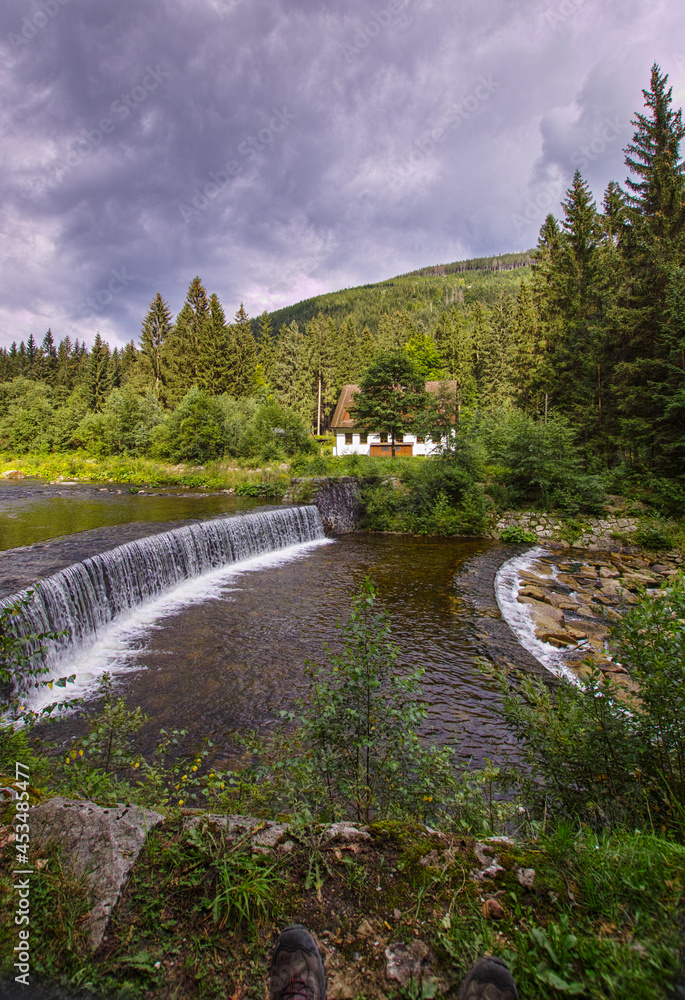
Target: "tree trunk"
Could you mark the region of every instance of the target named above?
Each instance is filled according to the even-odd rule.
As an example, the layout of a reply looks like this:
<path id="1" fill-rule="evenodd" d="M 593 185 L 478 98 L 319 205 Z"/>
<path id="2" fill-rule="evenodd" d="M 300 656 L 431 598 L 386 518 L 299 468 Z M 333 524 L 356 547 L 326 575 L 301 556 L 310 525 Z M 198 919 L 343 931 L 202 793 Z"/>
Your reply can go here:
<path id="1" fill-rule="evenodd" d="M 321 432 L 321 408 L 322 386 L 322 382 L 321 373 L 319 370 L 318 387 L 318 393 L 317 416 L 317 436 L 320 436 Z"/>

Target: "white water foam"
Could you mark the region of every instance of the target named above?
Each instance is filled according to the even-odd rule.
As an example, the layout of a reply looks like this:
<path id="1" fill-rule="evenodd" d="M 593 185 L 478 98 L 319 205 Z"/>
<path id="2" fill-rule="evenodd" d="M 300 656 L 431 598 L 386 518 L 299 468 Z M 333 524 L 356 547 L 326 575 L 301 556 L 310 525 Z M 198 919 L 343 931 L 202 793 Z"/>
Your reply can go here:
<path id="1" fill-rule="evenodd" d="M 529 652 L 550 672 L 578 684 L 578 679 L 570 668 L 566 665 L 563 652 L 550 644 L 542 642 L 535 634 L 535 625 L 528 605 L 521 603 L 517 600 L 521 571 L 530 570 L 537 559 L 546 553 L 542 547 L 536 547 L 521 555 L 514 557 L 503 564 L 496 575 L 495 584 L 495 591 L 497 602 L 503 617 L 522 646 Z"/>
<path id="2" fill-rule="evenodd" d="M 334 544 L 333 539 L 321 538 L 292 545 L 218 568 L 203 575 L 186 580 L 167 593 L 136 606 L 101 629 L 89 644 L 79 646 L 71 656 L 63 657 L 43 679 L 76 675 L 74 682 L 59 690 L 60 696 L 56 698 L 56 691 L 45 686 L 34 688 L 27 692 L 23 704 L 31 711 L 40 712 L 51 704 L 67 699 L 93 697 L 98 691 L 100 679 L 105 672 L 115 675 L 138 671 L 140 667 L 130 662 L 140 650 L 146 637 L 152 630 L 161 628 L 159 620 L 178 613 L 191 605 L 223 598 L 232 590 L 240 589 L 238 580 L 241 575 L 275 567 L 303 558 L 320 546 Z"/>

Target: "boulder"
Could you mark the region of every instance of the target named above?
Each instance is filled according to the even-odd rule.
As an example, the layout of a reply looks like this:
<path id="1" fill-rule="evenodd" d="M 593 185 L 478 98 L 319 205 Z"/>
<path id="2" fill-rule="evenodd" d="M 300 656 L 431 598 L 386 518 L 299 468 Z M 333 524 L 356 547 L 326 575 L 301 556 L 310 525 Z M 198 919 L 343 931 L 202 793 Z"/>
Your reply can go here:
<path id="1" fill-rule="evenodd" d="M 0 478 L 5 479 L 21 479 L 25 477 L 25 473 L 20 470 L 8 470 L 0 474 Z"/>
<path id="2" fill-rule="evenodd" d="M 92 802 L 55 797 L 31 809 L 29 822 L 33 847 L 56 843 L 61 849 L 63 858 L 77 876 L 84 876 L 90 887 L 92 899 L 91 910 L 83 925 L 87 933 L 90 949 L 95 950 L 102 941 L 109 918 L 150 831 L 164 820 L 159 813 L 130 805 L 119 804 L 109 808 L 99 806 Z"/>
<path id="3" fill-rule="evenodd" d="M 529 606 L 531 614 L 535 622 L 542 625 L 546 622 L 559 623 L 563 622 L 564 616 L 561 610 L 543 602 L 539 602 L 533 598 L 519 598 L 519 602 Z"/>
<path id="4" fill-rule="evenodd" d="M 386 965 L 386 979 L 398 983 L 403 987 L 420 984 L 430 974 L 432 962 L 432 954 L 428 946 L 420 940 L 414 940 L 409 947 L 402 942 L 393 942 L 385 949 Z"/>

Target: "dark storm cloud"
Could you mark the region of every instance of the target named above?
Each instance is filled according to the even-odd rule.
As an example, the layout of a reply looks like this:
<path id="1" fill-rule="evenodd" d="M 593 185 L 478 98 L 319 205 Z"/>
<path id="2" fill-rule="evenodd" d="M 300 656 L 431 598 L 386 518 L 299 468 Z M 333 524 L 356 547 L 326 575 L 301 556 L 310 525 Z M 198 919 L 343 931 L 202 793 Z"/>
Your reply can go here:
<path id="1" fill-rule="evenodd" d="M 190 280 L 197 272 L 232 312 L 243 299 L 252 313 L 328 289 L 382 278 L 420 265 L 531 246 L 546 211 L 555 210 L 577 166 L 600 198 L 608 179 L 625 179 L 622 153 L 654 59 L 681 85 L 683 59 L 672 47 L 684 17 L 667 4 L 610 0 L 598 10 L 586 0 L 539 2 L 419 0 L 300 2 L 269 0 L 6 0 L 0 13 L 3 154 L 0 166 L 0 252 L 2 256 L 1 342 L 46 332 L 91 338 L 97 329 L 113 341 L 137 337 L 142 316 L 157 289 L 178 309 Z"/>

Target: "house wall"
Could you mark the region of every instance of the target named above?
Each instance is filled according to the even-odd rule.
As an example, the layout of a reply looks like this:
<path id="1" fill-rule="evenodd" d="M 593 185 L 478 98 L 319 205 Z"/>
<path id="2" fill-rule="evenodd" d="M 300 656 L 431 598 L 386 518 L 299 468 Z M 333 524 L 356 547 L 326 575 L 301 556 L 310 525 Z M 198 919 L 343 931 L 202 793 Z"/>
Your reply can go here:
<path id="1" fill-rule="evenodd" d="M 345 444 L 345 432 L 336 432 L 336 443 L 333 450 L 333 455 L 337 457 L 354 454 L 370 455 L 370 445 L 380 443 L 380 433 L 369 433 L 367 443 L 363 445 L 360 440 L 361 434 L 355 431 L 352 435 L 352 444 Z M 413 444 L 413 456 L 420 456 L 430 455 L 437 449 L 438 445 L 429 439 L 422 443 L 418 443 L 415 435 L 405 433 L 403 437 L 403 444 Z"/>

